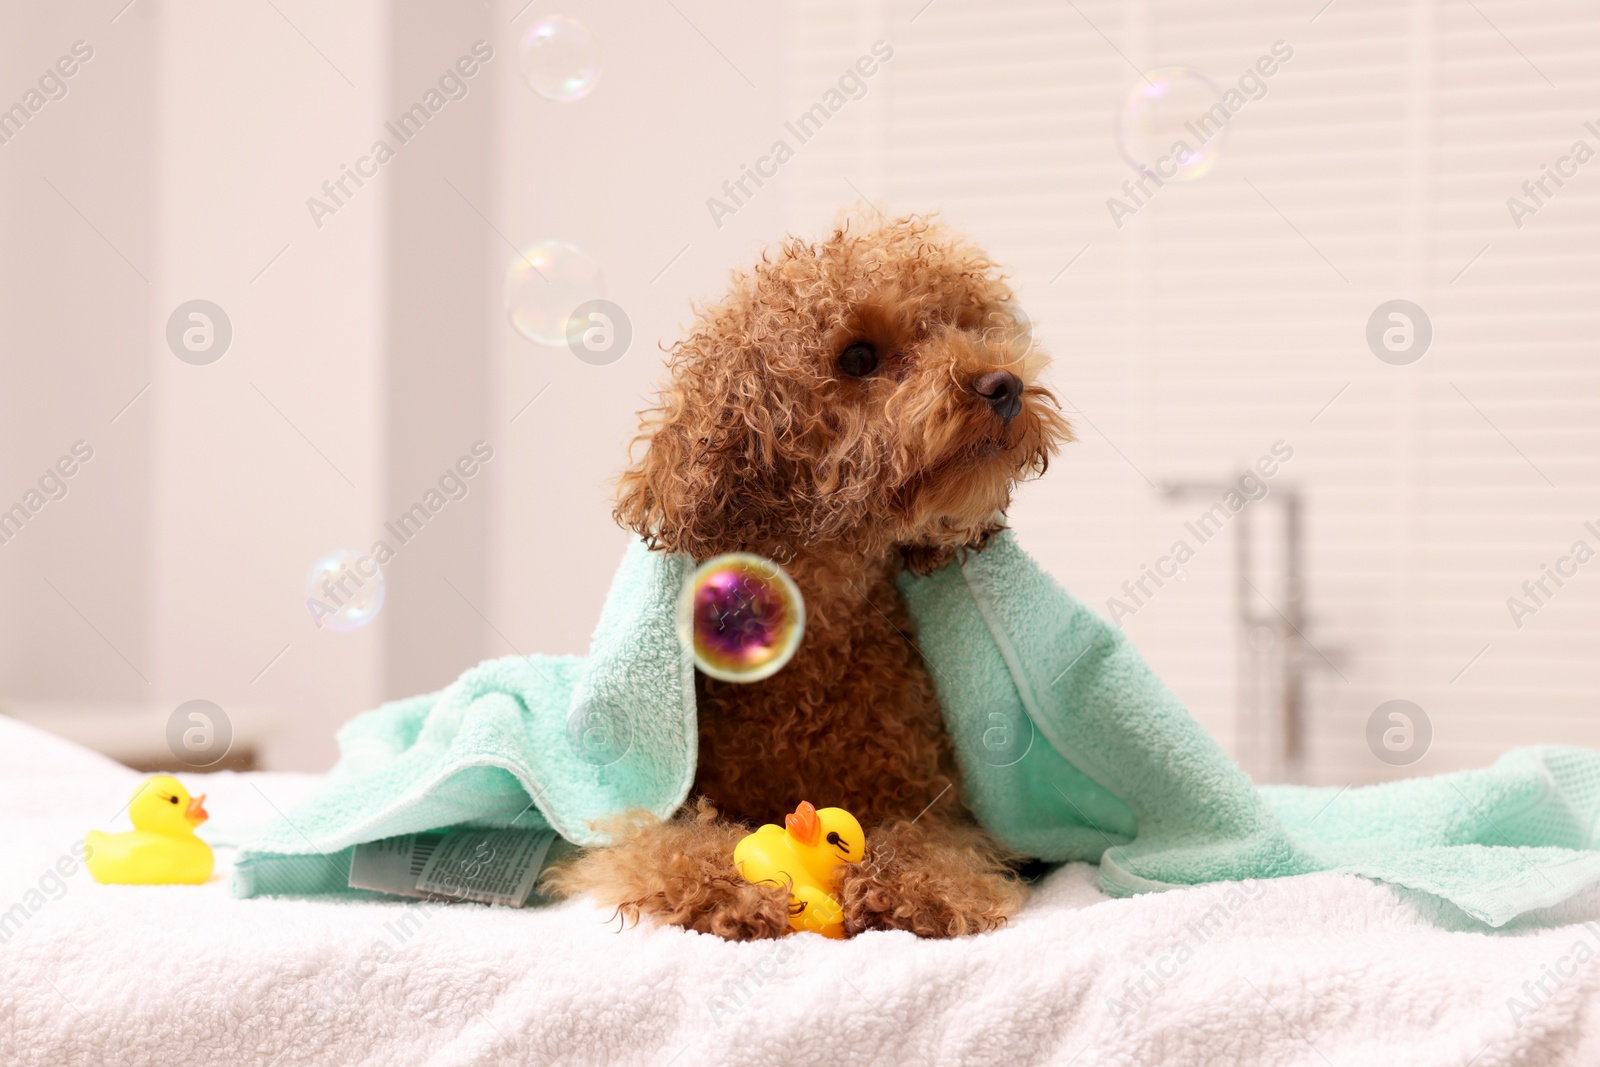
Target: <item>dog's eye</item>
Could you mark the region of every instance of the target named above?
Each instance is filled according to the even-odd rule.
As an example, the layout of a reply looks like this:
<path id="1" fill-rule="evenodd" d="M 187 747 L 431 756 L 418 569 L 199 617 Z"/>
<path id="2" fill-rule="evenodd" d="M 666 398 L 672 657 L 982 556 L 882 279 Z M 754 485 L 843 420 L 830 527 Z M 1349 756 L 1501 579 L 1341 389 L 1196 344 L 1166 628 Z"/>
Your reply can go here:
<path id="1" fill-rule="evenodd" d="M 851 344 L 842 351 L 838 359 L 839 372 L 849 377 L 862 378 L 871 374 L 879 367 L 879 358 L 875 348 L 870 343 L 857 341 Z"/>

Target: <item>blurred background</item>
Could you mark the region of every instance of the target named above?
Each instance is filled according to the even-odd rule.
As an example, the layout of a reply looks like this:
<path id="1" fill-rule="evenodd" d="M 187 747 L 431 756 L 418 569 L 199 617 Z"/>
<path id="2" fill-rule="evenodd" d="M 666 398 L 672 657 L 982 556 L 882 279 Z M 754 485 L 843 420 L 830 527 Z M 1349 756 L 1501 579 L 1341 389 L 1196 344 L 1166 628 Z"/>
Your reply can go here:
<path id="1" fill-rule="evenodd" d="M 1600 744 L 1600 562 L 1600 311 L 1599 8 L 1572 0 L 1321 0 L 1265 5 L 1229 0 L 864 0 L 751 5 L 708 0 L 635 3 L 113 0 L 8 5 L 0 18 L 0 347 L 0 708 L 139 765 L 172 765 L 185 705 L 219 709 L 228 766 L 325 769 L 341 722 L 384 700 L 438 688 L 488 655 L 583 651 L 626 536 L 611 523 L 609 496 L 637 418 L 695 301 L 719 296 L 728 272 L 786 233 L 823 234 L 841 209 L 939 212 L 1008 266 L 1080 438 L 1012 510 L 1021 541 L 1075 594 L 1119 622 L 1212 734 L 1259 779 L 1341 784 L 1485 764 L 1514 744 Z M 563 343 L 565 315 L 592 298 L 632 335 L 599 354 Z M 382 542 L 381 575 L 335 601 L 317 582 Z"/>

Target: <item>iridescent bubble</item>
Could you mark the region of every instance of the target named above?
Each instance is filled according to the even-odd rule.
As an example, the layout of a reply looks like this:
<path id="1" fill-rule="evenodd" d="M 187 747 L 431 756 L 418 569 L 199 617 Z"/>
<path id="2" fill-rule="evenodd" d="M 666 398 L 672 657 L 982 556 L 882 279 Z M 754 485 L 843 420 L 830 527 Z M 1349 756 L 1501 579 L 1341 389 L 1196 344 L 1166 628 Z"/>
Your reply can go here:
<path id="1" fill-rule="evenodd" d="M 519 65 L 525 79 L 534 91 L 550 100 L 568 102 L 583 98 L 592 90 L 599 76 L 598 48 L 594 38 L 586 26 L 571 17 L 557 15 L 544 18 L 534 23 L 523 36 L 520 47 Z"/>
<path id="2" fill-rule="evenodd" d="M 314 563 L 305 580 L 306 607 L 319 627 L 339 631 L 355 630 L 371 622 L 381 610 L 385 599 L 386 583 L 379 565 L 372 556 L 347 549 L 341 549 L 323 556 Z"/>
<path id="3" fill-rule="evenodd" d="M 776 563 L 754 554 L 734 553 L 714 557 L 698 567 L 686 583 L 678 604 L 678 631 L 685 648 L 692 648 L 696 665 L 709 676 L 731 682 L 754 682 L 771 676 L 790 661 L 803 636 L 805 621 L 804 601 L 796 584 Z"/>
<path id="4" fill-rule="evenodd" d="M 598 263 L 579 247 L 560 241 L 546 241 L 525 248 L 509 265 L 503 291 L 504 305 L 514 328 L 530 341 L 553 346 L 566 346 L 568 339 L 567 321 L 577 307 L 604 296 L 603 280 Z"/>
<path id="5" fill-rule="evenodd" d="M 1117 141 L 1122 155 L 1141 175 L 1152 174 L 1164 181 L 1189 181 L 1203 176 L 1213 168 L 1227 139 L 1231 114 L 1223 102 L 1221 88 L 1203 75 L 1187 68 L 1171 67 L 1148 72 L 1133 88 L 1124 102 L 1117 124 Z"/>

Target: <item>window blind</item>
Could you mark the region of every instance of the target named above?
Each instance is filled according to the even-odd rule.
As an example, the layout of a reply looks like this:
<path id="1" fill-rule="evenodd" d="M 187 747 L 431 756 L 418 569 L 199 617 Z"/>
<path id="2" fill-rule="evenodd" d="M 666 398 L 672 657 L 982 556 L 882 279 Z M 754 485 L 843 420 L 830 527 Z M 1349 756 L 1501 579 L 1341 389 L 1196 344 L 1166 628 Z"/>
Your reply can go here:
<path id="1" fill-rule="evenodd" d="M 1600 548 L 1600 436 L 1595 283 L 1600 280 L 1600 161 L 1561 164 L 1570 176 L 1525 192 L 1582 141 L 1598 153 L 1600 9 L 1579 3 L 1313 1 L 1304 4 L 882 0 L 875 3 L 794 3 L 787 9 L 790 112 L 800 114 L 876 39 L 890 43 L 894 58 L 785 167 L 786 214 L 793 228 L 814 233 L 860 196 L 891 213 L 937 209 L 1007 266 L 1053 364 L 1047 375 L 1081 436 L 1043 480 L 1023 488 L 1011 517 L 1025 545 L 1080 598 L 1101 610 L 1172 548 L 1218 493 L 1165 494 L 1172 483 L 1209 487 L 1234 479 L 1280 442 L 1293 451 L 1255 502 L 1168 581 L 1120 622 L 1203 724 L 1257 776 L 1340 784 L 1482 764 L 1516 743 L 1599 744 L 1600 559 L 1556 583 L 1545 576 L 1579 541 Z M 1144 71 L 1188 67 L 1226 88 L 1278 42 L 1293 52 L 1230 122 L 1225 146 L 1205 177 L 1163 185 L 1118 222 L 1107 204 L 1135 174 L 1117 150 L 1116 117 Z M 1275 707 L 1251 709 L 1250 665 L 1272 635 L 1240 630 L 1234 540 L 1247 523 L 1254 551 L 1249 609 L 1269 620 L 1284 609 L 1282 503 L 1292 486 L 1304 499 L 1304 765 L 1284 761 Z M 1407 366 L 1383 362 L 1367 344 L 1367 322 L 1379 305 L 1403 298 L 1423 308 L 1433 332 L 1426 354 Z M 1377 759 L 1365 734 L 1375 708 L 1395 698 L 1415 702 L 1431 723 L 1432 743 L 1415 763 Z M 1510 597 L 1536 609 L 1514 619 Z M 1537 210 L 1513 213 L 1513 195 Z"/>

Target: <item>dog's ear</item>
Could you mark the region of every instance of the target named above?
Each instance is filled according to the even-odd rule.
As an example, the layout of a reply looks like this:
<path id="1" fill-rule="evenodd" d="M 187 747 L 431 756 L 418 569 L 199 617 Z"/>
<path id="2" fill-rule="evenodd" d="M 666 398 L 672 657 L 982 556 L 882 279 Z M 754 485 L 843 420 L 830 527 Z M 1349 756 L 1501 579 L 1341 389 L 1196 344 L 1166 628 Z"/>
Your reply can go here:
<path id="1" fill-rule="evenodd" d="M 792 434 L 790 407 L 777 399 L 776 386 L 756 352 L 712 331 L 702 331 L 675 346 L 672 356 L 673 378 L 657 407 L 645 413 L 635 445 L 645 449 L 620 478 L 614 517 L 619 524 L 643 537 L 652 548 L 688 554 L 697 560 L 787 538 L 793 515 L 791 463 L 777 445 Z"/>
<path id="2" fill-rule="evenodd" d="M 620 477 L 614 517 L 618 523 L 643 538 L 651 548 L 677 553 L 686 553 L 699 561 L 717 553 L 707 548 L 725 505 L 718 494 L 706 437 L 683 409 L 681 398 L 671 395 L 659 409 L 647 415 L 634 446 L 643 445 L 643 452 Z"/>

